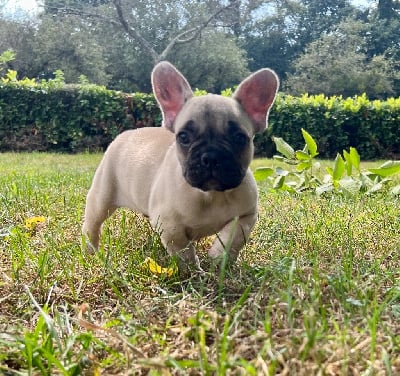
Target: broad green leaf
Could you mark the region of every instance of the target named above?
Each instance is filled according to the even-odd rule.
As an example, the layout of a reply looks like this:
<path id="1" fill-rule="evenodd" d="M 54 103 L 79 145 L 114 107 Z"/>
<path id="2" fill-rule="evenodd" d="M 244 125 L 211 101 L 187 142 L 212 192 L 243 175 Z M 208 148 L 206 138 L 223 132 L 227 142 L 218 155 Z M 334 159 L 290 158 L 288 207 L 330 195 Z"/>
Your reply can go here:
<path id="1" fill-rule="evenodd" d="M 400 173 L 400 161 L 388 161 L 382 165 L 378 168 L 368 169 L 368 171 L 372 173 L 380 176 L 383 177 L 394 175 L 398 173 Z"/>
<path id="2" fill-rule="evenodd" d="M 317 145 L 315 141 L 309 133 L 302 128 L 301 130 L 302 132 L 303 137 L 307 145 L 309 153 L 310 153 L 311 157 L 315 157 L 318 154 L 317 149 Z"/>
<path id="3" fill-rule="evenodd" d="M 361 174 L 360 172 L 360 179 L 364 187 L 369 187 L 373 185 L 374 184 L 373 181 L 369 175 L 371 174 L 362 172 Z"/>
<path id="4" fill-rule="evenodd" d="M 383 186 L 384 185 L 380 182 L 375 184 L 366 192 L 367 196 L 368 194 L 372 194 L 377 192 L 381 190 L 382 190 Z"/>
<path id="5" fill-rule="evenodd" d="M 274 137 L 272 138 L 275 144 L 276 144 L 277 150 L 279 152 L 287 158 L 290 159 L 294 159 L 295 157 L 295 152 L 293 148 L 281 138 L 279 137 Z"/>
<path id="6" fill-rule="evenodd" d="M 333 176 L 333 169 L 330 167 L 326 167 L 326 170 L 331 177 Z"/>
<path id="7" fill-rule="evenodd" d="M 392 181 L 393 179 L 386 177 L 381 180 L 379 181 L 383 184 L 386 184 Z"/>
<path id="8" fill-rule="evenodd" d="M 379 168 L 383 168 L 393 166 L 391 165 L 400 163 L 400 161 L 395 161 L 389 160 L 385 162 L 380 166 L 379 167 Z"/>
<path id="9" fill-rule="evenodd" d="M 306 183 L 306 179 L 304 175 L 305 174 L 298 174 L 300 175 L 298 183 L 294 185 L 297 188 L 295 189 L 300 189 L 300 190 L 305 187 Z"/>
<path id="10" fill-rule="evenodd" d="M 309 182 L 316 185 L 317 186 L 321 185 L 323 184 L 321 180 L 317 177 L 316 176 L 312 176 Z"/>
<path id="11" fill-rule="evenodd" d="M 360 169 L 360 156 L 356 148 L 352 147 L 350 147 L 350 159 L 353 166 L 359 171 Z"/>
<path id="12" fill-rule="evenodd" d="M 298 160 L 294 159 L 290 159 L 284 158 L 283 161 L 287 164 L 292 165 L 296 165 L 298 164 Z"/>
<path id="13" fill-rule="evenodd" d="M 332 192 L 334 189 L 334 185 L 332 183 L 328 183 L 317 187 L 316 190 L 316 194 L 319 196 L 323 194 L 328 192 Z"/>
<path id="14" fill-rule="evenodd" d="M 343 150 L 343 156 L 345 160 L 345 166 L 347 175 L 350 176 L 352 175 L 352 165 L 350 153 L 349 153 L 345 150 Z"/>
<path id="15" fill-rule="evenodd" d="M 298 172 L 301 172 L 310 168 L 311 168 L 312 164 L 311 160 L 307 160 L 309 161 L 303 161 L 298 164 L 296 168 Z"/>
<path id="16" fill-rule="evenodd" d="M 391 190 L 391 194 L 396 196 L 399 195 L 400 195 L 400 185 L 398 185 L 394 187 Z"/>
<path id="17" fill-rule="evenodd" d="M 333 171 L 333 176 L 332 174 L 333 180 L 335 180 L 336 181 L 341 179 L 345 170 L 345 164 L 343 159 L 341 155 L 338 152 L 336 159 L 335 158 L 335 163 Z"/>
<path id="18" fill-rule="evenodd" d="M 272 168 L 264 167 L 260 167 L 255 170 L 253 174 L 256 181 L 259 182 L 266 180 L 269 176 L 273 175 L 274 172 Z"/>
<path id="19" fill-rule="evenodd" d="M 283 185 L 280 189 L 283 191 L 285 191 L 293 194 L 298 193 L 297 190 L 295 190 L 292 186 L 287 184 L 283 184 Z"/>
<path id="20" fill-rule="evenodd" d="M 275 189 L 279 189 L 282 188 L 283 185 L 285 180 L 285 176 L 278 176 L 275 180 L 273 184 L 273 188 Z"/>
<path id="21" fill-rule="evenodd" d="M 362 186 L 362 185 L 361 181 L 352 179 L 353 178 L 344 178 L 346 179 L 342 179 L 339 181 L 339 185 L 342 190 L 351 195 L 355 195 L 359 193 Z"/>
<path id="22" fill-rule="evenodd" d="M 345 162 L 345 168 L 347 176 L 350 176 L 348 177 L 352 176 L 353 171 L 352 168 L 353 167 L 351 163 L 347 162 Z"/>
<path id="23" fill-rule="evenodd" d="M 278 167 L 275 169 L 275 173 L 279 176 L 287 176 L 289 173 L 290 172 L 280 167 Z"/>
<path id="24" fill-rule="evenodd" d="M 296 151 L 295 156 L 296 154 L 296 159 L 301 160 L 309 160 L 311 156 L 307 153 L 303 151 Z"/>
<path id="25" fill-rule="evenodd" d="M 350 155 L 346 150 L 343 150 L 343 156 L 346 162 L 351 162 Z"/>
<path id="26" fill-rule="evenodd" d="M 325 174 L 324 176 L 321 184 L 327 184 L 332 182 L 332 176 L 329 174 Z"/>

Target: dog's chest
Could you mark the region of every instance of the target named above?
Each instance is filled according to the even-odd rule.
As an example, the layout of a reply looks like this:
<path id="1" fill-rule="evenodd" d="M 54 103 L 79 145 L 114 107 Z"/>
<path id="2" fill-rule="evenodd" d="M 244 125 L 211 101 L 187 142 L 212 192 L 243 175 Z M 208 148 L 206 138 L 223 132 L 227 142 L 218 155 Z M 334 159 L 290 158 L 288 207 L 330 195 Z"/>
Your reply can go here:
<path id="1" fill-rule="evenodd" d="M 228 223 L 236 217 L 242 216 L 253 210 L 254 202 L 246 200 L 241 200 L 236 197 L 223 197 L 222 195 L 216 199 L 199 201 L 197 205 L 192 207 L 190 212 L 183 216 L 181 225 L 182 224 L 189 239 L 194 240 L 217 233 Z"/>

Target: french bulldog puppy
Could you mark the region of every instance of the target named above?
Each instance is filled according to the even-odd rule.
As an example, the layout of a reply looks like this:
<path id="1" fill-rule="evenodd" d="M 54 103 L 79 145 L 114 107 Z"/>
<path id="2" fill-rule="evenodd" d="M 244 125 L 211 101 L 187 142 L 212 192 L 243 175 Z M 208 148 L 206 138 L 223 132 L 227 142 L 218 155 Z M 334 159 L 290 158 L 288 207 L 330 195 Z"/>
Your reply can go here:
<path id="1" fill-rule="evenodd" d="M 184 263 L 199 263 L 193 242 L 203 237 L 218 234 L 208 253 L 211 258 L 219 258 L 227 249 L 229 258 L 234 261 L 247 240 L 257 218 L 257 205 L 258 199 L 257 186 L 249 167 L 253 154 L 253 138 L 256 133 L 266 130 L 269 111 L 274 101 L 279 84 L 276 74 L 271 69 L 262 69 L 249 76 L 239 85 L 232 98 L 210 94 L 195 98 L 186 78 L 172 65 L 165 61 L 156 65 L 152 73 L 153 91 L 163 114 L 163 126 L 158 128 L 144 128 L 122 132 L 109 146 L 96 172 L 87 197 L 83 230 L 92 248 L 98 249 L 102 222 L 119 207 L 129 208 L 149 218 L 152 227 L 160 230 L 161 240 L 170 255 L 178 255 Z"/>

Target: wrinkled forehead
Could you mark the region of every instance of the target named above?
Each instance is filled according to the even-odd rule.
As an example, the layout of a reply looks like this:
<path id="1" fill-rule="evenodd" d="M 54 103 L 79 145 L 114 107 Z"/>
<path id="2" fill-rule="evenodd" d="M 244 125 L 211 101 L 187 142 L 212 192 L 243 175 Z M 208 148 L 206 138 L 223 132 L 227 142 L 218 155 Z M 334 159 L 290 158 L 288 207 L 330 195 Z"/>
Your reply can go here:
<path id="1" fill-rule="evenodd" d="M 218 95 L 209 94 L 204 96 L 196 97 L 191 98 L 184 106 L 178 116 L 175 123 L 175 131 L 185 126 L 186 124 L 191 123 L 191 126 L 197 127 L 199 131 L 202 131 L 205 127 L 212 126 L 218 127 L 219 129 L 224 130 L 233 123 L 239 124 L 237 125 L 248 129 L 250 133 L 252 129 L 250 121 L 240 105 L 236 100 Z"/>

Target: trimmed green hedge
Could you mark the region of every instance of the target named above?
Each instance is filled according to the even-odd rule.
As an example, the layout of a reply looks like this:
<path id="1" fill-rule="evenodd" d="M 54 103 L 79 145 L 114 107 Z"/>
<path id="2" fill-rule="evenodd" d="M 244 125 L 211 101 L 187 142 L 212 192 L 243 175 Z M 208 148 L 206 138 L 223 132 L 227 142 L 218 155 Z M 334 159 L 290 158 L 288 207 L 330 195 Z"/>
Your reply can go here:
<path id="1" fill-rule="evenodd" d="M 355 147 L 363 159 L 400 159 L 400 98 L 390 98 L 385 101 L 370 101 L 363 95 L 350 98 L 332 97 L 328 98 L 323 95 L 295 97 L 284 95 L 279 95 L 270 114 L 270 128 L 262 135 L 256 138 L 257 149 L 266 155 L 270 157 L 272 147 L 270 139 L 272 135 L 282 138 L 297 149 L 303 148 L 304 142 L 300 128 L 306 129 L 318 143 L 320 158 L 334 158 L 336 154 L 350 147 Z"/>
<path id="2" fill-rule="evenodd" d="M 15 82 L 0 82 L 0 151 L 32 151 L 30 150 L 73 152 L 104 149 L 118 134 L 125 130 L 145 126 L 159 126 L 161 122 L 161 115 L 153 95 L 149 94 L 126 94 L 109 90 L 95 85 L 60 85 L 50 82 L 41 84 L 17 81 Z M 310 96 L 294 97 L 280 94 L 270 114 L 268 131 L 255 138 L 256 156 L 272 156 L 276 150 L 270 136 L 282 137 L 294 147 L 300 149 L 304 143 L 300 128 L 306 129 L 318 143 L 321 158 L 334 158 L 338 152 L 355 146 L 363 159 L 400 159 L 400 98 L 383 101 L 369 101 L 364 95 L 353 98 L 344 99 L 340 97 Z"/>
<path id="3" fill-rule="evenodd" d="M 133 95 L 109 90 L 95 85 L 65 85 L 53 87 L 46 85 L 18 85 L 14 83 L 0 83 L 0 151 L 30 151 L 34 150 L 47 151 L 77 152 L 87 150 L 93 151 L 105 148 L 118 134 L 127 129 L 148 126 L 159 125 L 161 121 L 160 113 L 152 95 L 138 93 Z"/>

